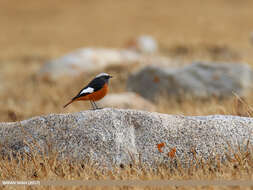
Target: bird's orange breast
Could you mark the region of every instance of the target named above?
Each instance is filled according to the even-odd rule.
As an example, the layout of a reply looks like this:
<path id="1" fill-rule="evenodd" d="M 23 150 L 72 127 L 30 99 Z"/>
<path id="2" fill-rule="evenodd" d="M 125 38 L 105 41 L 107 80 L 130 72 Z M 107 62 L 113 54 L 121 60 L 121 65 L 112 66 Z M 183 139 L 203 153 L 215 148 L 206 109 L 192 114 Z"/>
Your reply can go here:
<path id="1" fill-rule="evenodd" d="M 101 89 L 94 92 L 90 94 L 88 94 L 84 96 L 82 96 L 76 99 L 77 101 L 84 100 L 88 100 L 97 101 L 101 99 L 107 94 L 108 90 L 108 85 L 106 82 L 103 87 L 102 89 L 101 87 Z"/>

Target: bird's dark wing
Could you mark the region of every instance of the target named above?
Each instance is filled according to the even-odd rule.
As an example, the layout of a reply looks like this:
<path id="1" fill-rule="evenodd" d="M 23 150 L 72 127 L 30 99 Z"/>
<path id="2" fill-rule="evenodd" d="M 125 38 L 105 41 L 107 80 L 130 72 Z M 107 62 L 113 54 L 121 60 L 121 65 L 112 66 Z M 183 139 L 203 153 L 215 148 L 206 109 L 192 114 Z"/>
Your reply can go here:
<path id="1" fill-rule="evenodd" d="M 73 100 L 82 96 L 85 96 L 91 93 L 88 92 L 86 93 L 82 93 L 82 91 L 86 89 L 91 88 L 93 89 L 93 92 L 97 91 L 103 88 L 103 87 L 105 83 L 105 81 L 101 79 L 97 78 L 96 78 L 92 80 L 89 84 L 79 91 L 79 93 L 71 100 Z"/>

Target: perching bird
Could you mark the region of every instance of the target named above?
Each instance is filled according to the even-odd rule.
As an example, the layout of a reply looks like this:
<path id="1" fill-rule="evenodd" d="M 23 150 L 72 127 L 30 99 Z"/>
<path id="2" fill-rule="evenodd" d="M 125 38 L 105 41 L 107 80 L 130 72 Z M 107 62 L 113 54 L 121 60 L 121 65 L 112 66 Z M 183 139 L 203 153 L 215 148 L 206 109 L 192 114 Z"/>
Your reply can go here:
<path id="1" fill-rule="evenodd" d="M 101 99 L 106 95 L 108 91 L 108 87 L 109 79 L 113 77 L 106 73 L 100 73 L 86 86 L 69 102 L 65 105 L 64 104 L 64 108 L 68 106 L 70 104 L 75 101 L 85 101 L 89 100 L 93 108 L 94 109 L 98 109 L 98 107 L 95 103 L 95 101 L 97 101 Z"/>

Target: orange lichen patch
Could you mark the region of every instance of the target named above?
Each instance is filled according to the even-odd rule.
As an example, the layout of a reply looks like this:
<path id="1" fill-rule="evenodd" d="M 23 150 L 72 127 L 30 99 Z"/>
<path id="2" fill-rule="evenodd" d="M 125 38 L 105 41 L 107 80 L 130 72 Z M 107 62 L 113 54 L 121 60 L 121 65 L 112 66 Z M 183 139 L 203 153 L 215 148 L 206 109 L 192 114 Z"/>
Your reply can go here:
<path id="1" fill-rule="evenodd" d="M 216 75 L 215 73 L 212 77 L 213 80 L 220 80 L 220 75 L 216 73 Z"/>
<path id="2" fill-rule="evenodd" d="M 168 155 L 170 158 L 174 158 L 175 157 L 176 149 L 177 148 L 172 148 L 168 154 Z"/>
<path id="3" fill-rule="evenodd" d="M 160 78 L 157 76 L 155 76 L 153 80 L 155 83 L 159 83 L 160 82 Z"/>
<path id="4" fill-rule="evenodd" d="M 164 141 L 163 143 L 157 144 L 158 151 L 161 153 L 163 152 L 161 148 L 163 148 L 165 145 Z"/>

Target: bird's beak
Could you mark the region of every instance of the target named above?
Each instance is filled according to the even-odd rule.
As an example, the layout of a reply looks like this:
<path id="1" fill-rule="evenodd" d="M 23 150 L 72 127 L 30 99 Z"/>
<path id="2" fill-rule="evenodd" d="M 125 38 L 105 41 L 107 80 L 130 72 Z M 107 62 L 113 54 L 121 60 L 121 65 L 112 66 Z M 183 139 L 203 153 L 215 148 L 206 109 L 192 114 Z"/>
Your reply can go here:
<path id="1" fill-rule="evenodd" d="M 108 76 L 111 78 L 113 78 L 113 76 Z"/>

